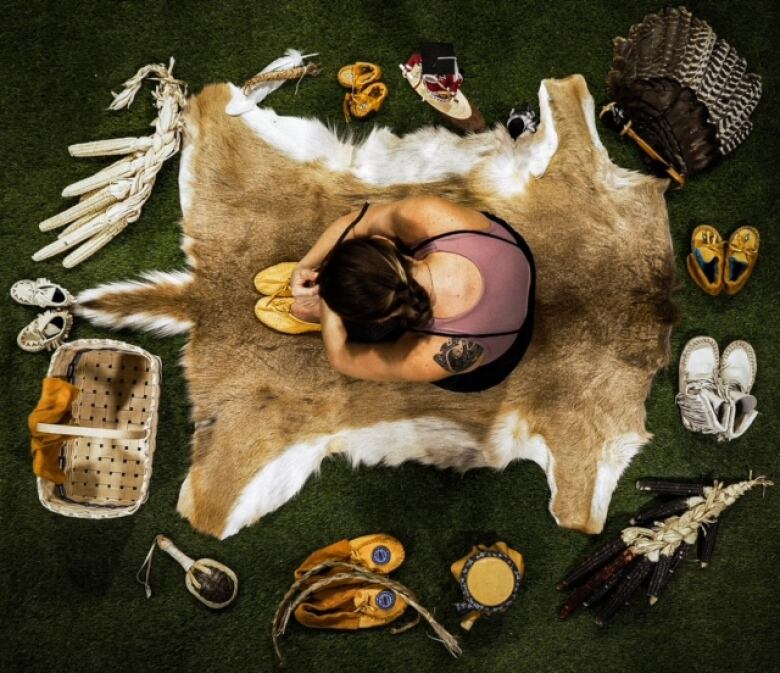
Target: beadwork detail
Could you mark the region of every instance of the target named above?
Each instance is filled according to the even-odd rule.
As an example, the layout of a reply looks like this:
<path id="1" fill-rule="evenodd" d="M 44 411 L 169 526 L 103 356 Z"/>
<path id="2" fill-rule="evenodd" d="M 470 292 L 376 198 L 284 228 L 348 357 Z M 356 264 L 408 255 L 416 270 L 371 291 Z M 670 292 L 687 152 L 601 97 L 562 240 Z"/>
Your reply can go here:
<path id="1" fill-rule="evenodd" d="M 391 559 L 391 553 L 387 546 L 379 545 L 373 549 L 371 558 L 373 562 L 377 565 L 386 565 Z"/>
<path id="2" fill-rule="evenodd" d="M 375 601 L 378 607 L 383 610 L 390 610 L 395 605 L 396 601 L 396 596 L 394 592 L 390 590 L 384 590 L 377 594 Z"/>

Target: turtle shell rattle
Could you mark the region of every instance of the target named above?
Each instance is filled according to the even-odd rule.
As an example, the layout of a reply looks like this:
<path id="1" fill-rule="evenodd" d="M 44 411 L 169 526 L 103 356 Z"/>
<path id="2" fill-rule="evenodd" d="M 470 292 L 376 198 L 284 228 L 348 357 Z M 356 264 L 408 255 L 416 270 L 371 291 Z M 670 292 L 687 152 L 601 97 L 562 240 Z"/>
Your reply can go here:
<path id="1" fill-rule="evenodd" d="M 212 559 L 205 558 L 194 560 L 179 550 L 169 538 L 164 535 L 157 535 L 151 548 L 144 562 L 137 575 L 137 580 L 145 587 L 147 599 L 151 596 L 150 575 L 152 558 L 154 551 L 158 547 L 174 558 L 186 572 L 185 579 L 185 586 L 197 599 L 212 609 L 220 609 L 228 606 L 235 599 L 238 589 L 238 578 L 230 568 Z M 145 569 L 144 579 L 140 578 Z"/>

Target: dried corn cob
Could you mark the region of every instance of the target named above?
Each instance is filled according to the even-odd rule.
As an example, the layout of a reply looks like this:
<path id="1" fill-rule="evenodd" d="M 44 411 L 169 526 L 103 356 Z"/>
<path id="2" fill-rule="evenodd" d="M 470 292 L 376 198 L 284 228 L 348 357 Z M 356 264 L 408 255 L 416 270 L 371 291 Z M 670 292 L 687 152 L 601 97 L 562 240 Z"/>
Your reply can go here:
<path id="1" fill-rule="evenodd" d="M 617 558 L 607 565 L 602 568 L 594 575 L 582 586 L 576 589 L 559 611 L 559 617 L 562 621 L 566 619 L 605 582 L 609 581 L 612 577 L 624 568 L 632 564 L 637 557 L 630 549 L 625 549 Z"/>
<path id="2" fill-rule="evenodd" d="M 650 492 L 660 495 L 690 496 L 697 495 L 704 495 L 704 485 L 700 483 L 684 482 L 686 483 L 663 480 L 642 479 L 636 482 L 637 491 Z"/>
<path id="3" fill-rule="evenodd" d="M 579 580 L 589 574 L 626 548 L 626 544 L 620 536 L 616 539 L 611 541 L 586 558 L 583 562 L 574 569 L 555 587 L 559 590 L 563 590 L 569 588 Z"/>
<path id="4" fill-rule="evenodd" d="M 698 496 L 694 496 L 689 498 L 682 498 L 671 500 L 639 512 L 630 521 L 631 525 L 637 525 L 647 522 L 661 520 L 684 511 L 703 500 Z"/>
<path id="5" fill-rule="evenodd" d="M 69 154 L 74 157 L 93 157 L 102 156 L 121 155 L 139 152 L 144 152 L 152 146 L 154 140 L 150 137 L 127 137 L 88 142 L 70 145 L 68 148 Z"/>
<path id="6" fill-rule="evenodd" d="M 713 523 L 703 525 L 703 534 L 699 536 L 698 545 L 699 543 L 699 559 L 702 569 L 708 566 L 713 557 L 715 545 L 717 539 L 719 527 L 719 521 L 717 518 Z"/>
<path id="7" fill-rule="evenodd" d="M 597 603 L 628 574 L 629 567 L 624 567 L 615 574 L 600 586 L 596 588 L 593 592 L 582 604 L 585 607 L 591 607 Z"/>
<path id="8" fill-rule="evenodd" d="M 669 570 L 669 576 L 673 575 L 680 565 L 685 559 L 689 552 L 691 545 L 685 544 L 681 544 L 675 552 L 672 558 Z"/>
<path id="9" fill-rule="evenodd" d="M 55 229 L 92 214 L 101 212 L 118 200 L 109 186 L 97 191 L 91 196 L 82 200 L 77 204 L 54 216 L 43 221 L 39 225 L 40 231 L 47 231 Z"/>
<path id="10" fill-rule="evenodd" d="M 653 564 L 648 557 L 643 557 L 635 564 L 624 579 L 617 586 L 607 602 L 599 612 L 595 622 L 600 626 L 604 626 L 609 619 L 624 605 L 639 588 L 653 568 Z"/>
<path id="11" fill-rule="evenodd" d="M 650 605 L 655 605 L 666 582 L 668 580 L 672 557 L 665 554 L 660 554 L 658 561 L 655 566 L 649 585 L 647 593 Z"/>

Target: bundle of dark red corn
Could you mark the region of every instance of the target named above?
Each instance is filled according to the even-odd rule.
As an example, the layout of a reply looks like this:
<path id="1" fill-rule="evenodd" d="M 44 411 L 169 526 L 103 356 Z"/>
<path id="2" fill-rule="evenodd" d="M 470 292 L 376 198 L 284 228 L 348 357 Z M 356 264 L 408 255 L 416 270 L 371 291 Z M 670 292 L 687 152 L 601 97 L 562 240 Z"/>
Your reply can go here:
<path id="1" fill-rule="evenodd" d="M 597 624 L 602 626 L 644 586 L 651 605 L 656 603 L 663 590 L 693 546 L 698 544 L 698 553 L 702 568 L 706 567 L 712 558 L 717 537 L 720 513 L 755 486 L 771 486 L 772 482 L 762 477 L 727 485 L 716 480 L 710 485 L 662 480 L 641 480 L 636 483 L 636 489 L 668 498 L 659 505 L 640 511 L 630 521 L 632 526 L 623 530 L 619 537 L 598 549 L 567 575 L 556 587 L 560 590 L 574 590 L 560 610 L 559 617 L 566 620 L 580 605 L 595 608 Z M 652 521 L 653 528 L 638 527 Z"/>

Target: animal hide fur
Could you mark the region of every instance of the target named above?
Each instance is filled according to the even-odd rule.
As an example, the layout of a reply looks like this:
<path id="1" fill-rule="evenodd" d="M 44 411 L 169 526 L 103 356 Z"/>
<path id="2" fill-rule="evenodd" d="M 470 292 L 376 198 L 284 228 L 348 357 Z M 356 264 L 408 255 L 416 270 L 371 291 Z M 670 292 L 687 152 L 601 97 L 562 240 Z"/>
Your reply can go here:
<path id="1" fill-rule="evenodd" d="M 499 471 L 516 459 L 532 459 L 545 470 L 551 492 L 550 511 L 561 526 L 596 534 L 601 531 L 618 477 L 650 435 L 646 432 L 644 402 L 655 372 L 669 360 L 669 337 L 675 311 L 670 297 L 675 275 L 664 193 L 668 182 L 612 165 L 596 131 L 592 98 L 582 77 L 543 81 L 540 90 L 541 123 L 538 132 L 513 141 L 503 127 L 464 138 L 442 128 L 426 128 L 401 138 L 379 127 L 361 144 L 340 139 L 316 120 L 279 116 L 269 109 L 255 109 L 238 118 L 223 112 L 237 89 L 225 84 L 209 86 L 189 102 L 180 178 L 186 272 L 148 274 L 140 281 L 113 284 L 86 291 L 79 298 L 79 311 L 96 323 L 110 327 L 136 327 L 165 334 L 189 331 L 190 338 L 183 356 L 195 424 L 191 468 L 181 488 L 178 510 L 200 531 L 225 539 L 293 498 L 328 454 L 343 453 L 353 464 L 396 465 L 408 460 L 459 470 L 485 466 Z M 397 199 L 410 194 L 437 194 L 497 215 L 517 227 L 534 251 L 538 273 L 535 335 L 525 358 L 504 383 L 483 393 L 453 393 L 425 384 L 391 384 L 349 380 L 329 367 L 319 335 L 286 336 L 267 329 L 255 320 L 253 277 L 258 270 L 280 261 L 300 259 L 326 224 L 364 202 Z"/>

